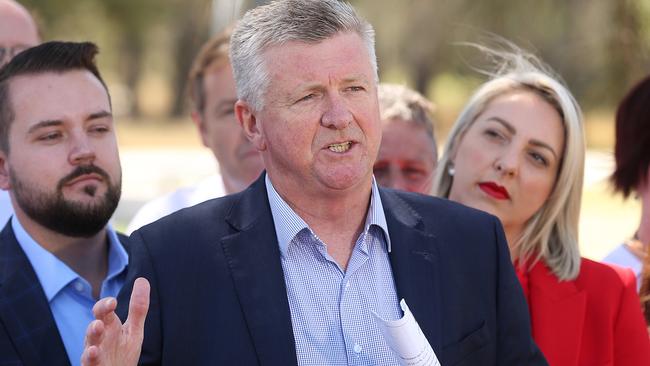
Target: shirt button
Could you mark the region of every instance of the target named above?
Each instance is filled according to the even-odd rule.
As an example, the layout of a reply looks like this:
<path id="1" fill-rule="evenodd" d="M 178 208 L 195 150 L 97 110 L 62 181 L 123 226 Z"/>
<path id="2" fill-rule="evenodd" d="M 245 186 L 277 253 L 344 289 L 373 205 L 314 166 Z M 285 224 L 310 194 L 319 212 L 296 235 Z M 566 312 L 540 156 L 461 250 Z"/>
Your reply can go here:
<path id="1" fill-rule="evenodd" d="M 78 292 L 82 292 L 84 289 L 84 285 L 79 281 L 78 281 L 74 283 L 74 287 Z"/>
<path id="2" fill-rule="evenodd" d="M 353 349 L 355 353 L 361 353 L 362 349 L 362 347 L 358 344 L 356 342 Z"/>
<path id="3" fill-rule="evenodd" d="M 347 290 L 350 286 L 350 282 L 348 281 L 345 285 L 345 289 Z"/>

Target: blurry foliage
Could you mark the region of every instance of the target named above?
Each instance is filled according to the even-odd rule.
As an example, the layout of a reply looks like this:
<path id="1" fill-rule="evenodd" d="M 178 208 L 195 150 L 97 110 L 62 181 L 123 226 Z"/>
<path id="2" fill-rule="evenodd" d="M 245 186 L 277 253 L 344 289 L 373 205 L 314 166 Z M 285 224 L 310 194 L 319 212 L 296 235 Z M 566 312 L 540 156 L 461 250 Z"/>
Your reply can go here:
<path id="1" fill-rule="evenodd" d="M 382 79 L 405 83 L 427 94 L 438 104 L 439 110 L 456 110 L 482 77 L 473 70 L 474 62 L 456 42 L 481 42 L 490 33 L 502 36 L 537 54 L 562 76 L 585 109 L 604 109 L 613 107 L 629 87 L 648 72 L 650 64 L 650 0 L 624 0 L 602 1 L 574 0 L 351 0 L 361 13 L 375 26 L 377 34 L 377 50 Z M 22 0 L 23 4 L 36 13 L 45 39 L 91 40 L 98 43 L 102 51 L 99 61 L 117 101 L 123 100 L 122 112 L 132 116 L 156 114 L 174 116 L 185 115 L 185 79 L 192 60 L 201 44 L 209 37 L 212 0 Z M 267 2 L 263 0 L 245 0 L 245 7 Z M 168 101 L 162 111 L 159 103 L 146 103 L 152 99 Z M 158 106 L 154 112 L 148 105 Z"/>

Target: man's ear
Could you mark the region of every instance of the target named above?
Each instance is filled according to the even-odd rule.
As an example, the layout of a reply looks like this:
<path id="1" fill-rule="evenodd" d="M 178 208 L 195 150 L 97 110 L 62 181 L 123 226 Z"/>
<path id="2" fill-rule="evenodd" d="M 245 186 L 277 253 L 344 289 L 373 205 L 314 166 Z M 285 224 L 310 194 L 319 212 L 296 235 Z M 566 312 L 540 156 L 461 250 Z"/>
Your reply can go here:
<path id="1" fill-rule="evenodd" d="M 252 108 L 246 101 L 238 100 L 235 104 L 235 115 L 241 126 L 245 135 L 258 151 L 263 151 L 267 149 L 263 129 Z"/>
<path id="2" fill-rule="evenodd" d="M 5 190 L 10 190 L 11 186 L 9 175 L 9 165 L 7 155 L 4 151 L 0 150 L 0 189 Z"/>
<path id="3" fill-rule="evenodd" d="M 198 129 L 201 140 L 204 146 L 210 148 L 209 141 L 209 136 L 208 136 L 204 118 L 201 112 L 196 110 L 191 111 L 191 118 L 194 123 Z"/>

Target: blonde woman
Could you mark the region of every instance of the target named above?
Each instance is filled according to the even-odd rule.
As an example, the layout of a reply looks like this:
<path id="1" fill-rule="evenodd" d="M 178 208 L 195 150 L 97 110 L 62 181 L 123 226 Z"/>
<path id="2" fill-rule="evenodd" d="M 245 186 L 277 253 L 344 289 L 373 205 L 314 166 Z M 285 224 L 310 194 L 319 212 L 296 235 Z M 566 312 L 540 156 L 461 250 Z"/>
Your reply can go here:
<path id="1" fill-rule="evenodd" d="M 585 143 L 580 109 L 568 89 L 533 57 L 519 52 L 498 52 L 479 47 L 487 55 L 501 63 L 498 71 L 474 93 L 450 132 L 436 175 L 435 189 L 438 195 L 493 214 L 499 218 L 504 228 L 512 257 L 529 306 L 533 336 L 551 366 L 607 364 L 612 365 L 650 365 L 650 344 L 639 305 L 635 279 L 631 271 L 598 263 L 580 257 L 578 245 L 578 224 L 584 165 Z"/>

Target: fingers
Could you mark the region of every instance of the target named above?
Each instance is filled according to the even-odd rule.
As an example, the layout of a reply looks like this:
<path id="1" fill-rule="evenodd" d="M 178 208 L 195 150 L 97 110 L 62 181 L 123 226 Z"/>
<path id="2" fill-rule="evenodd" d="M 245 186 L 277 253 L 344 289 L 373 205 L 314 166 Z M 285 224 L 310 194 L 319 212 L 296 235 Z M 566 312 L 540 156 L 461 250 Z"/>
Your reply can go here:
<path id="1" fill-rule="evenodd" d="M 150 296 L 150 283 L 144 278 L 139 278 L 135 280 L 130 300 L 128 317 L 126 323 L 131 328 L 139 332 L 143 332 L 145 321 L 149 306 Z"/>
<path id="2" fill-rule="evenodd" d="M 111 297 L 107 297 L 100 300 L 93 306 L 93 313 L 96 319 L 103 321 L 105 326 L 109 326 L 116 320 L 120 320 L 114 312 L 116 308 L 117 304 L 117 300 Z"/>
<path id="3" fill-rule="evenodd" d="M 100 320 L 93 320 L 87 328 L 86 334 L 84 342 L 86 349 L 90 346 L 99 346 L 103 338 L 104 332 L 104 323 Z"/>
<path id="4" fill-rule="evenodd" d="M 81 365 L 84 366 L 99 366 L 100 362 L 100 355 L 99 348 L 96 346 L 90 346 L 92 347 L 87 347 L 82 354 L 81 359 Z"/>
<path id="5" fill-rule="evenodd" d="M 99 346 L 103 338 L 104 332 L 104 326 L 102 321 L 98 320 L 94 320 L 89 325 L 86 332 L 84 351 L 82 354 L 81 359 L 82 366 L 94 366 L 99 365 L 100 359 L 100 351 Z"/>

